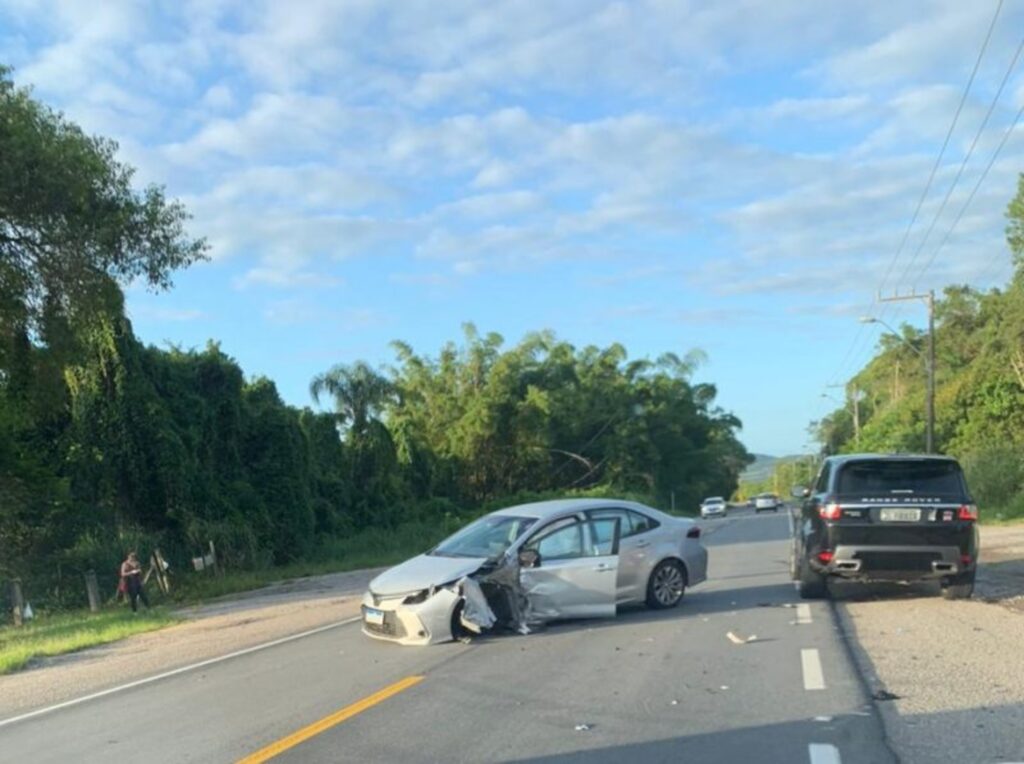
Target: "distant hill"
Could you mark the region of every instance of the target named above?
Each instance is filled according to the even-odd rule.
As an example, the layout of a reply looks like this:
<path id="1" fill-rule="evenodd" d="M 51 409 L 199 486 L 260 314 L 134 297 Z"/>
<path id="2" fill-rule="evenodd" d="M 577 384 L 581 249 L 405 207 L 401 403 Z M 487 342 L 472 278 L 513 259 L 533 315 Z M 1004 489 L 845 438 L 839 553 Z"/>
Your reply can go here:
<path id="1" fill-rule="evenodd" d="M 747 483 L 765 481 L 771 477 L 776 465 L 781 462 L 787 462 L 796 460 L 802 457 L 799 455 L 790 455 L 779 457 L 761 454 L 754 454 L 755 461 L 744 470 L 740 476 L 740 482 Z"/>

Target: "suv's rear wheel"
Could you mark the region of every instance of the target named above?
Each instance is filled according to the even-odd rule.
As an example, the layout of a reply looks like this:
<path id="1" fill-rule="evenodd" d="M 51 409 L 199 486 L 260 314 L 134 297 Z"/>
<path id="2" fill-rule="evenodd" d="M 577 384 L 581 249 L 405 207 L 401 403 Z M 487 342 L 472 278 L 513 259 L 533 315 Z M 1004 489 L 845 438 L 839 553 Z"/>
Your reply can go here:
<path id="1" fill-rule="evenodd" d="M 802 599 L 820 599 L 828 596 L 828 591 L 826 577 L 816 572 L 810 568 L 808 561 L 805 556 L 801 555 L 799 559 L 799 567 L 797 583 L 798 593 Z"/>
<path id="2" fill-rule="evenodd" d="M 943 586 L 942 591 L 943 597 L 948 600 L 967 599 L 971 597 L 973 593 L 975 581 L 975 574 L 972 572 L 952 579 L 948 585 Z"/>

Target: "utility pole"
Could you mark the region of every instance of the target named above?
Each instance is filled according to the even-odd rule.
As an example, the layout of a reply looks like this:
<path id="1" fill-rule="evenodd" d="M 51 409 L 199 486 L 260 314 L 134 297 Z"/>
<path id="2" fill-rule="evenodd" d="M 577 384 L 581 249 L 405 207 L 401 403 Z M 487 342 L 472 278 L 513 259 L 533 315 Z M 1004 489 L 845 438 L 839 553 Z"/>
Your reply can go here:
<path id="1" fill-rule="evenodd" d="M 859 448 L 860 426 L 859 403 L 860 395 L 860 391 L 855 387 L 852 394 L 853 410 L 854 431 L 855 437 L 855 447 Z"/>
<path id="2" fill-rule="evenodd" d="M 934 453 L 935 395 L 935 341 L 934 308 L 935 300 L 934 289 L 925 294 L 913 292 L 907 295 L 895 295 L 884 298 L 879 295 L 879 302 L 893 302 L 913 300 L 920 300 L 925 302 L 928 312 L 928 347 L 927 352 L 924 356 L 927 374 L 926 405 L 926 453 Z"/>

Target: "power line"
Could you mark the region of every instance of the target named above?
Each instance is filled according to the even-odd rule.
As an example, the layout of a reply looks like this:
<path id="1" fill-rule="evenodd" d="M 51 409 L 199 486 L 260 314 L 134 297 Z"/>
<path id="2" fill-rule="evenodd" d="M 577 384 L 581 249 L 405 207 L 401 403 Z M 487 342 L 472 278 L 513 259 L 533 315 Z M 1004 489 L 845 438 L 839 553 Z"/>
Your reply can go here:
<path id="1" fill-rule="evenodd" d="M 988 173 L 991 169 L 1006 143 L 1015 130 L 1024 113 L 1024 104 L 1018 110 L 1012 124 L 1006 129 L 1000 142 L 997 146 L 984 170 L 939 245 L 933 253 L 930 259 L 918 276 L 918 280 L 935 260 L 941 250 L 948 241 L 959 222 L 970 205 Z"/>
<path id="2" fill-rule="evenodd" d="M 956 110 L 939 153 L 933 165 L 924 189 L 917 203 L 915 210 L 898 247 L 875 293 L 881 292 L 889 278 L 904 248 L 933 182 L 972 86 L 989 43 L 1005 0 L 998 0 L 997 6 Z M 865 325 L 861 324 L 851 344 L 830 381 L 834 382 L 841 373 L 845 373 L 847 362 L 864 335 Z M 876 313 L 875 307 L 879 303 L 874 298 L 868 310 L 872 317 L 879 318 L 885 314 L 887 305 L 882 305 L 881 310 Z"/>
<path id="3" fill-rule="evenodd" d="M 962 175 L 964 170 L 976 147 L 1011 75 L 1024 48 L 1024 38 L 1022 38 L 986 113 L 980 125 L 968 150 L 965 154 L 956 175 L 930 225 L 903 273 L 900 281 L 905 281 L 938 222 Z M 927 269 L 927 265 L 916 278 L 920 279 Z"/>
<path id="4" fill-rule="evenodd" d="M 999 0 L 997 7 L 967 83 L 939 153 L 933 165 L 926 185 L 917 203 L 913 216 L 905 231 L 899 246 L 879 286 L 878 291 L 882 290 L 903 250 L 934 180 L 934 178 L 943 158 L 973 83 L 990 40 L 1003 5 L 1004 0 Z"/>

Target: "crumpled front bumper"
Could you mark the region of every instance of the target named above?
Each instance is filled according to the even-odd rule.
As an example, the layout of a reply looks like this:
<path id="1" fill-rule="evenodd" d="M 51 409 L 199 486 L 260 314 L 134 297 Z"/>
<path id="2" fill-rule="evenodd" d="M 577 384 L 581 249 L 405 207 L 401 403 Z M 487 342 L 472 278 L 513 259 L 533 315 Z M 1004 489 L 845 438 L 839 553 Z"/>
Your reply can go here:
<path id="1" fill-rule="evenodd" d="M 368 636 L 405 645 L 424 645 L 450 641 L 455 637 L 453 626 L 458 625 L 466 632 L 478 634 L 493 627 L 497 620 L 478 582 L 471 578 L 465 577 L 454 583 L 434 588 L 427 593 L 421 592 L 384 597 L 375 595 L 370 591 L 365 593 L 362 602 L 362 632 Z M 379 623 L 367 617 L 372 610 L 383 614 L 383 620 Z"/>
<path id="2" fill-rule="evenodd" d="M 499 624 L 525 634 L 530 632 L 528 624 L 534 617 L 525 592 L 519 582 L 519 566 L 515 558 L 507 558 L 500 563 L 486 566 L 475 573 L 448 584 L 432 587 L 424 596 L 424 591 L 383 596 L 367 590 L 362 599 L 362 632 L 368 636 L 405 645 L 426 645 L 449 641 L 456 637 L 452 628 L 459 629 L 460 633 L 480 634 Z M 492 607 L 492 603 L 480 584 L 486 585 L 491 593 L 501 604 L 499 616 Z M 369 610 L 382 612 L 382 622 L 378 623 L 367 618 Z"/>
<path id="3" fill-rule="evenodd" d="M 405 594 L 394 597 L 375 597 L 370 591 L 364 594 L 361 607 L 363 633 L 372 638 L 389 641 L 404 645 L 426 645 L 449 641 L 453 638 L 451 627 L 452 616 L 461 597 L 456 591 L 443 587 L 423 601 L 415 604 L 406 604 L 405 600 L 411 595 Z M 370 623 L 367 619 L 367 608 L 384 612 L 384 624 Z"/>

